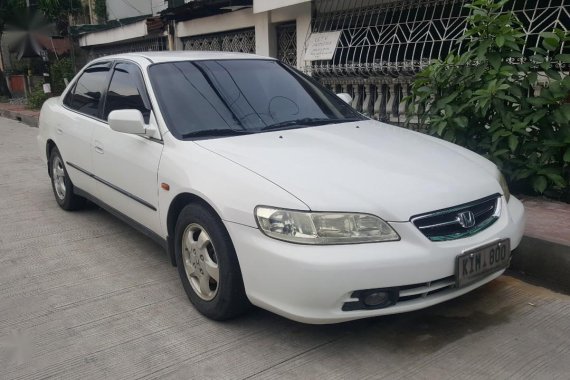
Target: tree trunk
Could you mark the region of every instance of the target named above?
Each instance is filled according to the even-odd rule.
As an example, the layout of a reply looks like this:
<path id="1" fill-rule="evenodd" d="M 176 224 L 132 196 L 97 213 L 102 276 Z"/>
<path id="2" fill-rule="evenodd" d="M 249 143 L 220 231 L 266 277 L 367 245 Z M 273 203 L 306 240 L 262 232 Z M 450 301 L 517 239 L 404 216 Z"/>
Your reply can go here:
<path id="1" fill-rule="evenodd" d="M 6 79 L 4 74 L 2 70 L 0 70 L 0 96 L 5 97 L 11 98 L 12 96 L 8 87 Z M 1 49 L 1 44 L 2 38 L 3 32 L 2 34 L 3 25 L 0 25 L 0 49 Z M 3 55 L 2 54 L 1 50 L 0 51 L 0 55 Z M 2 60 L 4 60 L 4 57 L 2 56 Z M 2 66 L 4 66 L 3 63 L 2 61 Z"/>
<path id="2" fill-rule="evenodd" d="M 12 96 L 8 87 L 5 76 L 2 70 L 0 70 L 0 96 L 11 98 Z"/>

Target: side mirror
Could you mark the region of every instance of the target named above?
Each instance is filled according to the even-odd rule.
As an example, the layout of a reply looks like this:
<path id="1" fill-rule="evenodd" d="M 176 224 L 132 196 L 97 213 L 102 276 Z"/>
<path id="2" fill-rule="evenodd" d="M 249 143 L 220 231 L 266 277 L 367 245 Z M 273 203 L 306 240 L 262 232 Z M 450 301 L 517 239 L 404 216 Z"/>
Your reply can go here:
<path id="1" fill-rule="evenodd" d="M 146 133 L 146 129 L 144 119 L 142 114 L 139 110 L 133 109 L 125 109 L 121 110 L 115 110 L 109 113 L 108 117 L 108 121 L 109 127 L 113 130 L 118 132 L 130 134 L 145 135 Z"/>
<path id="2" fill-rule="evenodd" d="M 351 95 L 347 93 L 338 93 L 337 96 L 345 102 L 350 105 L 352 101 L 353 100 Z"/>

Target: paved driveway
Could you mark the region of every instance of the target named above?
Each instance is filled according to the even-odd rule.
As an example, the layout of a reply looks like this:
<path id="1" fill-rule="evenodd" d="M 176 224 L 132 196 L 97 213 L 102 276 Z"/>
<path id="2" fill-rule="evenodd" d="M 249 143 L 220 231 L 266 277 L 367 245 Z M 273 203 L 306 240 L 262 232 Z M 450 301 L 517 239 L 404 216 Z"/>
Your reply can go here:
<path id="1" fill-rule="evenodd" d="M 194 378 L 198 379 L 293 378 L 297 379 L 416 378 L 428 379 L 457 378 L 499 378 L 568 379 L 570 372 L 570 298 L 505 276 L 466 296 L 420 312 L 329 326 L 314 326 L 295 323 L 261 310 L 225 324 L 206 320 L 192 308 L 166 255 L 157 245 L 107 213 L 94 207 L 80 212 L 68 213 L 58 208 L 53 198 L 46 170 L 38 157 L 35 138 L 37 130 L 6 119 L 0 119 L 0 379 L 63 378 Z"/>

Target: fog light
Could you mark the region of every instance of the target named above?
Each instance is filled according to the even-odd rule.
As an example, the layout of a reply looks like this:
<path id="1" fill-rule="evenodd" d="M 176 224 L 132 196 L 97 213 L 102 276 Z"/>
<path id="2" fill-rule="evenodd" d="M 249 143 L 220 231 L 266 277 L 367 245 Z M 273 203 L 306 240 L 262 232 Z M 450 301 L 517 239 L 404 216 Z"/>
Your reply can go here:
<path id="1" fill-rule="evenodd" d="M 351 298 L 358 300 L 345 302 L 342 307 L 342 311 L 367 310 L 371 310 L 385 308 L 396 304 L 399 296 L 399 290 L 397 287 L 385 288 L 361 290 L 354 291 L 351 295 Z"/>
<path id="2" fill-rule="evenodd" d="M 391 303 L 390 294 L 387 292 L 381 291 L 379 292 L 372 292 L 368 294 L 363 297 L 363 302 L 366 306 L 373 307 L 380 307 Z"/>

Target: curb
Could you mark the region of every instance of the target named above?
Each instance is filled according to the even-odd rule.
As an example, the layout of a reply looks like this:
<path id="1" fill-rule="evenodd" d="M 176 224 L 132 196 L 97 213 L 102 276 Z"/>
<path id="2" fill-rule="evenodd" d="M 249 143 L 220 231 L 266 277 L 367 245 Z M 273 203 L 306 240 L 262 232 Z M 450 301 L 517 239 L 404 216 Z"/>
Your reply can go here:
<path id="1" fill-rule="evenodd" d="M 544 240 L 528 236 L 524 236 L 520 244 L 513 253 L 510 269 L 514 271 L 533 278 L 553 290 L 570 293 L 570 246 Z"/>
<path id="2" fill-rule="evenodd" d="M 0 116 L 3 117 L 15 120 L 23 123 L 31 127 L 36 127 L 37 129 L 39 122 L 39 118 L 35 116 L 25 115 L 15 111 L 0 109 Z"/>

